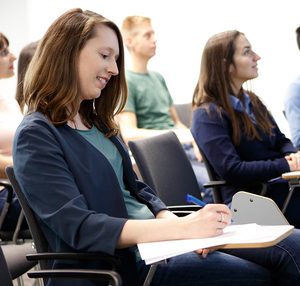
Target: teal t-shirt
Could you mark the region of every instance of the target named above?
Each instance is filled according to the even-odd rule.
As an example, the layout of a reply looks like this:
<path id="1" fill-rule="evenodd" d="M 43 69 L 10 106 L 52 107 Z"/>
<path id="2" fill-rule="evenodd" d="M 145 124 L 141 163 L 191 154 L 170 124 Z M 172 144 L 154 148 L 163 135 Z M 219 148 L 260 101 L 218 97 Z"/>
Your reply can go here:
<path id="1" fill-rule="evenodd" d="M 171 129 L 176 128 L 175 124 L 170 115 L 170 107 L 173 103 L 173 100 L 169 92 L 164 79 L 159 73 L 149 70 L 147 74 L 141 74 L 126 70 L 126 78 L 128 86 L 128 99 L 124 111 L 133 111 L 136 115 L 138 128 L 158 130 Z"/>
<path id="2" fill-rule="evenodd" d="M 136 198 L 130 195 L 130 192 L 127 190 L 123 181 L 123 161 L 122 157 L 117 148 L 114 144 L 110 139 L 105 137 L 104 133 L 100 132 L 94 125 L 91 130 L 75 130 L 80 134 L 104 155 L 108 160 L 112 166 L 115 172 L 122 190 L 125 203 L 129 219 L 148 219 L 155 218 L 153 214 L 145 204 L 138 202 Z"/>
<path id="3" fill-rule="evenodd" d="M 75 130 L 80 134 L 104 155 L 108 160 L 112 166 L 115 172 L 122 190 L 125 203 L 129 219 L 153 219 L 156 217 L 154 215 L 146 205 L 138 202 L 136 198 L 130 195 L 130 192 L 127 190 L 123 181 L 123 161 L 122 157 L 117 148 L 114 144 L 110 139 L 105 137 L 104 133 L 99 131 L 94 125 L 91 130 Z M 141 258 L 137 247 L 135 246 L 136 258 L 138 262 Z"/>

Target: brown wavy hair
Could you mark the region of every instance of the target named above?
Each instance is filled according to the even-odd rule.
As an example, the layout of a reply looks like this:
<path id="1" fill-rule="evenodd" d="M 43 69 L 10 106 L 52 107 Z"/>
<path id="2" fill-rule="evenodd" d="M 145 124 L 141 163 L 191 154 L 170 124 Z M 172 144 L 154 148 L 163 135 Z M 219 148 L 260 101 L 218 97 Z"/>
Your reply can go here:
<path id="1" fill-rule="evenodd" d="M 90 11 L 76 8 L 66 12 L 57 19 L 49 28 L 39 43 L 36 51 L 29 65 L 24 82 L 24 97 L 29 110 L 39 111 L 43 112 L 50 122 L 57 126 L 65 123 L 73 119 L 76 114 L 79 113 L 84 124 L 90 129 L 94 123 L 100 131 L 104 125 L 110 130 L 107 136 L 117 133 L 118 127 L 114 120 L 114 116 L 122 111 L 127 99 L 127 87 L 125 78 L 124 63 L 124 52 L 121 34 L 116 24 L 100 15 Z M 118 76 L 113 76 L 102 91 L 100 97 L 94 100 L 85 100 L 80 103 L 79 90 L 78 68 L 77 67 L 79 54 L 88 40 L 93 38 L 96 34 L 94 26 L 104 25 L 115 31 L 119 42 L 119 56 L 117 60 L 117 64 L 119 72 Z M 67 106 L 71 106 L 71 110 L 68 110 Z"/>
<path id="2" fill-rule="evenodd" d="M 273 126 L 270 120 L 270 113 L 260 99 L 252 91 L 246 91 L 250 97 L 251 103 L 251 109 L 255 116 L 256 124 L 253 123 L 250 117 L 245 111 L 243 106 L 244 114 L 234 110 L 230 103 L 229 94 L 234 95 L 240 99 L 243 99 L 243 89 L 242 87 L 236 95 L 233 90 L 234 84 L 229 72 L 229 68 L 231 64 L 235 66 L 233 58 L 236 48 L 235 42 L 238 36 L 243 34 L 236 30 L 231 30 L 217 34 L 210 38 L 206 44 L 203 51 L 200 70 L 200 74 L 193 96 L 193 108 L 205 108 L 210 116 L 209 105 L 205 103 L 216 103 L 216 107 L 219 115 L 221 118 L 221 109 L 225 110 L 231 118 L 233 129 L 232 141 L 235 146 L 239 145 L 242 134 L 247 134 L 249 140 L 256 138 L 261 140 L 256 127 L 272 136 L 272 130 Z"/>

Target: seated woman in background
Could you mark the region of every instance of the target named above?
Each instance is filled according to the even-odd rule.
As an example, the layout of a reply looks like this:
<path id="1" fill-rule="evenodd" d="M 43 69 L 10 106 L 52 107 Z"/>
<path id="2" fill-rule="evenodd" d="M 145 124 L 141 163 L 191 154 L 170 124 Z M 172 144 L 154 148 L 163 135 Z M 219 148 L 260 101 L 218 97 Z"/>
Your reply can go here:
<path id="1" fill-rule="evenodd" d="M 1 133 L 0 142 L 0 178 L 6 179 L 5 166 L 13 164 L 12 155 L 12 145 L 15 132 L 23 117 L 18 104 L 13 97 L 6 96 L 0 92 L 0 135 Z M 14 61 L 16 60 L 16 56 L 8 50 L 9 40 L 0 32 L 0 80 L 13 77 L 14 75 Z M 16 226 L 21 208 L 15 194 L 14 198 L 3 223 L 1 230 L 13 230 Z M 5 203 L 7 195 L 7 190 L 5 189 L 0 192 L 0 212 L 1 212 Z M 26 227 L 25 219 L 23 227 Z"/>
<path id="2" fill-rule="evenodd" d="M 256 78 L 258 74 L 257 62 L 260 58 L 252 49 L 249 42 L 243 33 L 233 30 L 218 34 L 209 39 L 204 49 L 202 57 L 200 76 L 193 95 L 193 105 L 195 109 L 191 131 L 198 146 L 202 149 L 213 168 L 218 179 L 225 180 L 229 183 L 236 183 L 256 181 L 267 182 L 272 179 L 277 178 L 271 181 L 271 198 L 281 207 L 288 192 L 288 182 L 279 178 L 283 172 L 300 170 L 300 158 L 290 140 L 281 133 L 273 117 L 259 98 L 252 91 L 244 91 L 242 86 L 244 82 Z M 290 223 L 300 228 L 300 193 L 296 189 L 287 210 L 286 217 Z M 235 187 L 223 187 L 222 192 L 223 202 L 229 205 L 234 194 L 239 190 Z M 246 187 L 245 191 L 258 192 L 257 190 Z"/>
<path id="3" fill-rule="evenodd" d="M 150 268 L 140 258 L 136 245 L 139 243 L 174 239 L 212 237 L 221 234 L 231 219 L 231 212 L 225 204 L 211 204 L 192 214 L 179 218 L 169 211 L 166 206 L 146 184 L 138 180 L 133 171 L 131 161 L 126 147 L 117 136 L 117 127 L 113 117 L 122 111 L 127 98 L 127 87 L 125 79 L 123 42 L 119 29 L 114 23 L 96 13 L 79 9 L 72 9 L 61 16 L 52 24 L 41 40 L 26 73 L 24 84 L 24 97 L 29 110 L 16 133 L 13 145 L 14 168 L 16 177 L 29 204 L 35 213 L 42 230 L 49 244 L 49 251 L 60 252 L 103 252 L 121 257 L 123 286 L 140 286 Z M 240 254 L 242 258 L 217 251 L 209 254 L 208 249 L 177 256 L 170 259 L 167 265 L 158 266 L 151 285 L 169 286 L 180 285 L 271 285 L 286 285 L 287 281 L 295 285 L 300 285 L 300 259 L 299 230 L 279 243 L 280 247 L 276 246 L 259 250 L 244 251 Z M 52 261 L 47 263 L 49 268 L 101 268 L 100 261 L 71 263 L 67 261 Z M 104 285 L 101 282 L 69 279 L 49 279 L 46 285 Z"/>

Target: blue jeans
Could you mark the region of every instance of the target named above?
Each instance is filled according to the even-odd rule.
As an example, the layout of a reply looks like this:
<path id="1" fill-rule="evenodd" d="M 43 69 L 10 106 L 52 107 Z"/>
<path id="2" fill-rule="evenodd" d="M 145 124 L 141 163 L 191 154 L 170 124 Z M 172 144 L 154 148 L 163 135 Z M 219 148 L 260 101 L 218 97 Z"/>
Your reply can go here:
<path id="1" fill-rule="evenodd" d="M 190 161 L 196 177 L 198 183 L 201 191 L 204 194 L 202 200 L 206 203 L 213 203 L 213 199 L 212 190 L 209 188 L 204 188 L 203 185 L 204 183 L 208 183 L 210 180 L 204 163 L 202 162 L 197 161 L 192 144 L 188 143 L 187 143 L 182 144 L 182 145 Z"/>
<path id="2" fill-rule="evenodd" d="M 219 285 L 243 286 L 252 285 L 291 285 L 295 286 L 300 285 L 300 231 L 296 229 L 294 233 L 273 247 L 252 249 L 239 249 L 216 251 L 210 254 L 204 259 L 196 253 L 192 252 L 168 259 L 168 264 L 158 266 L 151 284 L 153 286 L 173 286 L 210 285 L 208 286 Z M 138 261 L 138 267 L 140 276 L 143 282 L 150 267 L 142 261 Z"/>

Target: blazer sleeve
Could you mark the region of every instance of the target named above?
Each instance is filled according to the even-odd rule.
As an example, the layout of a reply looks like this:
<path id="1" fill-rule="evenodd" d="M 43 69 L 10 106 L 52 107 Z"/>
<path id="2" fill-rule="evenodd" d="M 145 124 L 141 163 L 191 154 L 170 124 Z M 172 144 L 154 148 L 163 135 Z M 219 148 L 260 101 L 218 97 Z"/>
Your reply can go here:
<path id="1" fill-rule="evenodd" d="M 296 153 L 297 151 L 294 147 L 292 143 L 280 130 L 277 124 L 273 118 L 271 118 L 272 122 L 273 125 L 275 126 L 273 130 L 276 137 L 276 149 L 284 156 L 290 155 L 292 153 Z"/>
<path id="2" fill-rule="evenodd" d="M 279 176 L 283 173 L 289 171 L 289 167 L 287 161 L 283 158 L 279 158 L 271 160 L 251 161 L 242 161 L 233 144 L 230 135 L 232 131 L 231 121 L 227 113 L 222 110 L 222 119 L 218 114 L 215 108 L 210 108 L 211 116 L 207 113 L 206 109 L 197 109 L 194 113 L 191 131 L 194 137 L 196 142 L 206 155 L 214 170 L 218 174 L 220 178 L 225 180 L 230 183 L 235 183 L 255 181 L 266 181 Z M 283 138 L 277 142 L 284 151 Z"/>
<path id="3" fill-rule="evenodd" d="M 66 156 L 55 132 L 55 128 L 49 121 L 40 119 L 32 122 L 24 119 L 16 133 L 13 145 L 13 152 L 14 166 L 16 177 L 29 204 L 35 213 L 47 238 L 52 238 L 50 245 L 59 251 L 59 241 L 61 240 L 70 247 L 78 251 L 91 252 L 103 251 L 110 254 L 114 253 L 119 237 L 126 220 L 125 218 L 113 217 L 103 213 L 99 213 L 88 208 L 88 204 L 84 197 L 77 187 L 76 180 L 71 172 L 66 160 Z"/>

